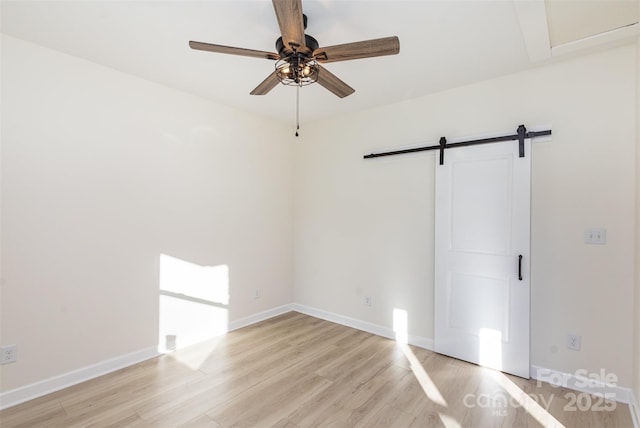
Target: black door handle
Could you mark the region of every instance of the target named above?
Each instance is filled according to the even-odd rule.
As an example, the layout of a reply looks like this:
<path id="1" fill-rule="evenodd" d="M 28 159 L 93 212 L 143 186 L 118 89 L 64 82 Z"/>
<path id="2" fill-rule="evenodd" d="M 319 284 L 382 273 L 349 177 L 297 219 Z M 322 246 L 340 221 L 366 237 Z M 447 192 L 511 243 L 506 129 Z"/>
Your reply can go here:
<path id="1" fill-rule="evenodd" d="M 521 282 L 523 280 L 522 273 L 522 261 L 523 257 L 524 256 L 520 255 L 518 257 L 518 278 Z"/>

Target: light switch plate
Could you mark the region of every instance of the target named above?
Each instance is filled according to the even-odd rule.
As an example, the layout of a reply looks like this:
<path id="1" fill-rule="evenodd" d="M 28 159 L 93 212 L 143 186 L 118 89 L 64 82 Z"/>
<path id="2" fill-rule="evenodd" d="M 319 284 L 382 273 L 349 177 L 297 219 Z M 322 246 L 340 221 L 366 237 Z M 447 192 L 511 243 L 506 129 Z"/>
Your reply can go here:
<path id="1" fill-rule="evenodd" d="M 589 228 L 584 230 L 584 242 L 587 244 L 597 244 L 602 245 L 606 244 L 606 229 L 602 228 Z"/>

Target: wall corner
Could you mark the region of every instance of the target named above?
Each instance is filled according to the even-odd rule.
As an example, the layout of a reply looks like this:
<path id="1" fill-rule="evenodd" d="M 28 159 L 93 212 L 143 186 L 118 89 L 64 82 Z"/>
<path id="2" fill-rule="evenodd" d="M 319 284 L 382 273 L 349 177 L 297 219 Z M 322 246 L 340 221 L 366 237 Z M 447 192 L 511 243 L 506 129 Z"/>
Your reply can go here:
<path id="1" fill-rule="evenodd" d="M 640 36 L 636 44 L 636 134 L 635 163 L 635 247 L 634 306 L 634 360 L 633 374 L 634 372 L 633 386 L 636 411 L 640 408 L 637 401 L 640 396 Z"/>

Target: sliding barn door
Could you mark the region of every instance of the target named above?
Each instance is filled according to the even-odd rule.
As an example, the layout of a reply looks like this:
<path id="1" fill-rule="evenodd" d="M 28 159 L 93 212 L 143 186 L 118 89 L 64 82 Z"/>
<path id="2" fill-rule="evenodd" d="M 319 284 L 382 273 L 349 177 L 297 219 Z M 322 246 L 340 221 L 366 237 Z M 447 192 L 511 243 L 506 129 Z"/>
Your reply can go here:
<path id="1" fill-rule="evenodd" d="M 495 143 L 446 150 L 443 166 L 436 164 L 435 267 L 435 348 L 437 352 L 523 377 L 529 378 L 529 320 L 530 298 L 529 263 L 530 241 L 530 140 L 525 141 L 525 157 L 519 157 L 518 142 Z"/>

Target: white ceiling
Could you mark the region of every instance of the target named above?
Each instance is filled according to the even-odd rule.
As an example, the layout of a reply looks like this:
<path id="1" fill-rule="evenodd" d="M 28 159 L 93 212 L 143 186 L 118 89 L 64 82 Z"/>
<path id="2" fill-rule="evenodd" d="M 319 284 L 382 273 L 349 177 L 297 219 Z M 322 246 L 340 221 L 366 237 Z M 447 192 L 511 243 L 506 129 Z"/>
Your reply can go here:
<path id="1" fill-rule="evenodd" d="M 596 1 L 592 0 L 572 1 L 547 1 L 545 2 L 551 46 L 555 46 L 576 41 L 593 35 L 600 34 L 613 29 L 625 27 L 638 22 L 639 2 L 633 1 Z"/>
<path id="2" fill-rule="evenodd" d="M 546 6 L 543 0 L 529 0 L 523 9 L 521 0 L 419 0 L 401 1 L 303 0 L 303 9 L 309 20 L 307 31 L 323 46 L 397 35 L 401 46 L 400 55 L 326 64 L 327 68 L 357 90 L 353 95 L 341 100 L 317 84 L 302 88 L 300 96 L 302 122 L 400 101 L 533 67 L 531 46 L 537 45 L 552 58 L 547 19 L 556 29 L 572 26 L 563 40 L 572 40 L 612 30 L 621 24 L 619 20 L 607 20 L 608 11 L 619 17 L 621 7 L 627 18 L 631 9 L 631 24 L 638 21 L 639 0 L 547 0 L 546 3 L 569 2 L 576 9 L 598 3 L 598 14 L 574 23 L 566 8 Z M 1 0 L 1 32 L 234 107 L 287 123 L 295 121 L 295 89 L 280 85 L 264 96 L 252 96 L 248 93 L 273 71 L 274 61 L 190 50 L 187 41 L 192 40 L 275 52 L 274 42 L 280 33 L 270 0 L 146 1 L 56 1 Z M 529 4 L 538 11 L 537 18 L 527 19 Z M 638 37 L 636 24 L 627 28 L 624 41 L 630 41 L 628 28 Z"/>

